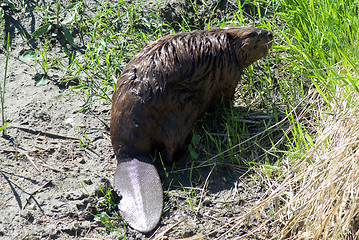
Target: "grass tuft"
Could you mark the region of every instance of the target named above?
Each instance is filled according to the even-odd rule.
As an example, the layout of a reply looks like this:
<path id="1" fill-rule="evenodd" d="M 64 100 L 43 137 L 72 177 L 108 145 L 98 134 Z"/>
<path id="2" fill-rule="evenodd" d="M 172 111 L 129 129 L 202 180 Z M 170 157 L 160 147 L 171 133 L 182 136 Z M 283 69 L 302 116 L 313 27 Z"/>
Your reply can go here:
<path id="1" fill-rule="evenodd" d="M 122 218 L 118 212 L 117 205 L 118 200 L 115 197 L 112 189 L 103 190 L 99 185 L 99 189 L 103 196 L 99 200 L 99 207 L 104 211 L 101 211 L 97 214 L 94 216 L 94 220 L 101 223 L 104 226 L 107 233 L 111 233 L 112 236 L 117 237 L 124 239 L 125 239 L 126 232 L 125 224 Z M 119 229 L 119 223 L 123 225 Z M 123 227 L 124 229 L 121 228 Z"/>

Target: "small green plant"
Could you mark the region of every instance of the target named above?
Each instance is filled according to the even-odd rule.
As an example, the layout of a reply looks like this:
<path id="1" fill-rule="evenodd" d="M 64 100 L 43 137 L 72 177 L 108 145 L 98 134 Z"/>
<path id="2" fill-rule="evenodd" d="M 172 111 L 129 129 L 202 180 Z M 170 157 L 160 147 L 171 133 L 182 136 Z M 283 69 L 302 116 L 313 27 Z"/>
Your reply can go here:
<path id="1" fill-rule="evenodd" d="M 63 10 L 59 7 L 61 6 L 61 2 L 57 0 L 55 10 L 50 9 L 50 5 L 46 5 L 46 8 L 42 9 L 43 8 L 37 8 L 45 13 L 42 17 L 44 21 L 42 25 L 38 28 L 35 31 L 32 35 L 32 37 L 37 37 L 45 34 L 51 31 L 52 33 L 52 37 L 56 37 L 59 35 L 59 31 L 62 29 L 63 32 L 67 41 L 72 47 L 77 48 L 74 42 L 72 35 L 68 29 L 67 25 L 75 22 L 79 11 L 82 5 L 82 1 L 72 3 Z M 66 14 L 64 13 L 68 14 L 61 20 L 61 16 Z"/>
<path id="2" fill-rule="evenodd" d="M 169 176 L 169 172 L 168 172 L 164 161 L 163 160 L 162 156 L 159 152 L 158 156 L 162 166 L 164 172 L 167 179 Z"/>
<path id="3" fill-rule="evenodd" d="M 112 236 L 124 238 L 125 234 L 124 230 L 120 230 L 115 223 L 120 222 L 121 222 L 124 227 L 126 225 L 125 224 L 123 220 L 118 211 L 118 207 L 116 201 L 116 200 L 113 194 L 112 189 L 107 189 L 106 193 L 99 185 L 99 189 L 103 195 L 104 196 L 99 199 L 99 206 L 105 210 L 99 213 L 94 216 L 94 220 L 100 222 L 105 226 L 106 232 L 111 233 Z"/>
<path id="4" fill-rule="evenodd" d="M 8 65 L 8 63 L 10 51 L 10 33 L 8 33 L 7 38 L 7 50 L 5 66 L 3 83 L 2 88 L 0 85 L 0 93 L 1 99 L 0 97 L 1 105 L 1 110 L 2 122 L 2 126 L 0 127 L 0 131 L 2 131 L 2 135 L 6 137 L 7 133 L 6 127 L 8 123 L 6 123 L 5 108 L 4 110 L 5 104 L 5 98 L 6 84 Z"/>
<path id="5" fill-rule="evenodd" d="M 47 84 L 49 80 L 48 72 L 54 65 L 58 63 L 59 59 L 52 60 L 52 59 L 48 57 L 47 50 L 47 45 L 43 45 L 42 50 L 29 50 L 25 52 L 22 56 L 27 59 L 29 59 L 37 62 L 41 67 L 43 71 L 43 73 L 36 73 L 34 77 L 35 82 L 35 86 L 43 86 Z"/>
<path id="6" fill-rule="evenodd" d="M 87 149 L 89 145 L 90 141 L 87 135 L 87 131 L 86 131 L 82 134 L 81 135 L 79 139 L 79 144 L 77 146 L 82 148 L 83 149 Z"/>
<path id="7" fill-rule="evenodd" d="M 99 189 L 102 194 L 103 194 L 103 198 L 102 196 L 99 201 L 100 205 L 104 206 L 111 212 L 117 209 L 116 199 L 115 198 L 112 192 L 114 190 L 110 189 L 107 189 L 106 193 L 99 185 Z"/>
<path id="8" fill-rule="evenodd" d="M 5 14 L 4 9 L 0 7 L 0 32 L 2 40 L 2 45 L 5 46 L 6 44 L 6 39 L 5 24 L 4 18 Z"/>
<path id="9" fill-rule="evenodd" d="M 188 148 L 188 150 L 190 154 L 191 157 L 195 159 L 198 159 L 199 156 L 196 150 L 197 147 L 201 139 L 201 136 L 198 134 L 193 134 L 192 138 L 191 143 Z"/>
<path id="10" fill-rule="evenodd" d="M 198 197 L 195 189 L 191 188 L 185 187 L 180 183 L 180 184 L 182 187 L 183 191 L 186 195 L 186 199 L 191 209 L 194 210 L 194 208 L 197 202 L 197 197 Z"/>
<path id="11" fill-rule="evenodd" d="M 45 76 L 47 76 L 49 69 L 50 71 L 49 61 L 47 53 L 47 47 L 48 46 L 44 45 L 42 50 L 43 51 L 39 50 L 38 51 L 39 54 L 40 52 L 41 60 L 37 59 L 38 64 L 39 63 L 43 70 Z"/>

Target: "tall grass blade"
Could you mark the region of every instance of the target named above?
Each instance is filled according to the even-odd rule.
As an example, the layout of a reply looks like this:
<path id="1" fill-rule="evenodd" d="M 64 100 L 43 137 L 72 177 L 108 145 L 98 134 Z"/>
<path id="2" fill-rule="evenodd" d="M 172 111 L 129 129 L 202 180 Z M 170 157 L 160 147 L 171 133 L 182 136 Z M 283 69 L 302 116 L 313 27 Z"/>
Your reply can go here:
<path id="1" fill-rule="evenodd" d="M 6 58 L 4 76 L 2 89 L 0 86 L 1 102 L 2 125 L 1 129 L 3 137 L 7 135 L 6 125 L 7 126 L 5 114 L 5 108 L 4 110 L 5 104 L 5 99 L 6 83 L 7 77 L 8 63 L 10 51 L 10 33 L 8 33 L 7 38 L 7 51 Z"/>

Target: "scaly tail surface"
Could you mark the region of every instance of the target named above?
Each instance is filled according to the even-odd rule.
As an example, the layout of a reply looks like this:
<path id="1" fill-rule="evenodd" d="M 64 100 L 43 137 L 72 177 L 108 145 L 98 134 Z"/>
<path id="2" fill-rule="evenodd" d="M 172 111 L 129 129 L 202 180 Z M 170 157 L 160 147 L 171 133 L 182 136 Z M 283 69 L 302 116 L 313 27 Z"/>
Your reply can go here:
<path id="1" fill-rule="evenodd" d="M 140 232 L 146 233 L 151 231 L 156 227 L 160 220 L 163 208 L 163 192 L 160 179 L 156 169 L 149 158 L 144 156 L 136 156 L 138 157 L 123 159 L 119 160 L 115 174 L 114 183 L 114 188 L 117 192 L 122 197 L 119 204 L 119 209 L 122 215 L 129 225 Z"/>

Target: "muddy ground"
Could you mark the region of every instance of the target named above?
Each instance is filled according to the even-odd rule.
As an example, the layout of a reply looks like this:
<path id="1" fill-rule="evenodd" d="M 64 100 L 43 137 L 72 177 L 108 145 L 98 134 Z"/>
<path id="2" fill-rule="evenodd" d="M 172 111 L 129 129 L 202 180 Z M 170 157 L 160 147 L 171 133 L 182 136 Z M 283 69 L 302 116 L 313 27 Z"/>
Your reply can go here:
<path id="1" fill-rule="evenodd" d="M 100 189 L 111 188 L 112 179 L 116 165 L 109 137 L 110 102 L 105 100 L 96 101 L 87 109 L 80 111 L 84 105 L 80 90 L 73 90 L 60 81 L 64 71 L 60 68 L 52 68 L 48 73 L 50 81 L 35 87 L 36 74 L 42 71 L 38 62 L 22 57 L 24 52 L 37 46 L 38 39 L 26 41 L 21 33 L 25 30 L 30 35 L 38 25 L 34 6 L 42 3 L 29 1 L 26 11 L 11 11 L 5 8 L 5 31 L 11 33 L 11 47 L 6 88 L 5 112 L 9 123 L 6 136 L 0 138 L 0 238 L 5 239 L 110 239 L 118 237 L 132 239 L 155 238 L 164 238 L 175 239 L 206 235 L 214 231 L 214 233 L 203 238 L 210 239 L 219 236 L 235 224 L 224 226 L 249 211 L 266 190 L 248 174 L 242 175 L 248 170 L 244 167 L 234 169 L 227 165 L 217 167 L 215 172 L 210 174 L 211 166 L 203 168 L 193 174 L 203 181 L 208 176 L 208 189 L 204 191 L 201 206 L 189 204 L 185 190 L 195 188 L 188 180 L 189 170 L 187 160 L 188 156 L 184 156 L 174 167 L 168 165 L 169 177 L 164 176 L 163 169 L 159 170 L 163 179 L 166 196 L 166 205 L 162 219 L 155 233 L 145 236 L 131 229 L 120 221 L 115 225 L 116 231 L 111 233 L 104 224 L 96 220 L 95 215 L 104 212 L 104 207 L 98 202 L 103 195 Z M 176 12 L 182 1 L 162 1 L 162 16 L 169 21 L 175 20 L 178 16 Z M 255 217 L 247 219 L 246 227 L 235 228 L 225 235 L 223 239 L 241 236 L 257 225 L 257 221 Z M 220 1 L 220 6 L 215 13 L 219 16 L 235 3 L 228 1 Z M 0 54 L 0 79 L 3 80 L 6 56 L 5 47 Z M 50 57 L 60 53 L 58 48 L 54 47 L 47 50 Z M 96 1 L 85 1 L 88 8 L 96 9 Z M 263 233 L 252 238 L 267 239 Z M 198 202 L 202 193 L 200 188 L 196 193 Z M 199 14 L 205 14 L 205 10 L 200 9 Z"/>

